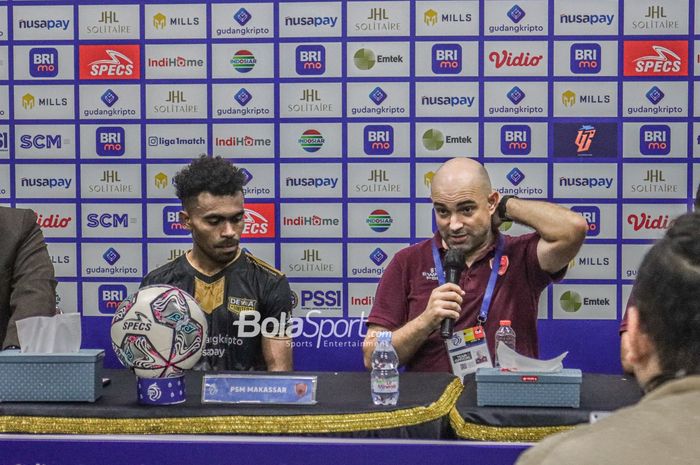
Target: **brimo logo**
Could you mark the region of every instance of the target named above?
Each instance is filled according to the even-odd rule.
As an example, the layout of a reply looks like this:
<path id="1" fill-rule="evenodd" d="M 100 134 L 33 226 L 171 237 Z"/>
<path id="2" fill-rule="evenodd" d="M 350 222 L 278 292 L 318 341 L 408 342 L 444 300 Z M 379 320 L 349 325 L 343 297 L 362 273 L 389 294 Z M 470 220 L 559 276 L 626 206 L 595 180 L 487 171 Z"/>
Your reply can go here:
<path id="1" fill-rule="evenodd" d="M 317 348 L 321 347 L 323 338 L 346 338 L 352 336 L 363 338 L 367 335 L 365 323 L 367 319 L 363 311 L 359 319 L 318 318 L 321 314 L 321 310 L 311 310 L 303 317 L 289 317 L 284 311 L 279 318 L 270 317 L 262 319 L 259 312 L 242 312 L 238 320 L 232 323 L 237 327 L 239 338 L 257 337 L 259 335 L 266 337 L 277 337 L 296 338 L 302 336 L 309 339 L 315 339 Z"/>

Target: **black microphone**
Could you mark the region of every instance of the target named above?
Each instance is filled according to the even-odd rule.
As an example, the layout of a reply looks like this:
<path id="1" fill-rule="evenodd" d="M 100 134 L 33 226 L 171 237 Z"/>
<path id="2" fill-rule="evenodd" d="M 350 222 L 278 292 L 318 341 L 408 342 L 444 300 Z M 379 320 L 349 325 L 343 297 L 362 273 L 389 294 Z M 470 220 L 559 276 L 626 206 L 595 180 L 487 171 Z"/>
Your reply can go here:
<path id="1" fill-rule="evenodd" d="M 465 267 L 466 253 L 463 249 L 455 248 L 449 248 L 446 253 L 443 266 L 445 274 L 445 282 L 458 284 L 460 276 Z M 441 323 L 440 335 L 444 339 L 448 339 L 452 337 L 455 320 L 451 318 L 445 318 Z"/>

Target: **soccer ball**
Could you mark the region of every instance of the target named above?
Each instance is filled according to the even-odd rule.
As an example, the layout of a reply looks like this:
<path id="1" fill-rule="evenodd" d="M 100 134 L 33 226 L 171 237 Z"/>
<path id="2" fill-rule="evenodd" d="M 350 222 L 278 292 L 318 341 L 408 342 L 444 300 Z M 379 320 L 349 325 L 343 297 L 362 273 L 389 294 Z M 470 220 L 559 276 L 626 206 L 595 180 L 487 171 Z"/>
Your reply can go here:
<path id="1" fill-rule="evenodd" d="M 155 285 L 142 288 L 125 299 L 118 307 L 111 324 L 111 334 L 112 346 L 118 358 L 123 365 L 134 370 L 135 374 L 142 378 L 163 378 L 180 376 L 184 370 L 193 367 L 200 358 L 204 349 L 208 325 L 204 313 L 194 299 L 187 293 L 176 287 L 165 285 Z"/>

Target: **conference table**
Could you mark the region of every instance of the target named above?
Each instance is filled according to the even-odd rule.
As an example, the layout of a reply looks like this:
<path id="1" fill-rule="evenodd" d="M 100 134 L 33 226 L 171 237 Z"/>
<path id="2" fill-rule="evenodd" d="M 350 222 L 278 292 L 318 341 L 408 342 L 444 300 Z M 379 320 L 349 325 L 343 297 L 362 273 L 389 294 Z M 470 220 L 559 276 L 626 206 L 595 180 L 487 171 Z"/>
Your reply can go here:
<path id="1" fill-rule="evenodd" d="M 403 463 L 445 463 L 470 457 L 479 457 L 487 463 L 512 463 L 522 450 L 546 435 L 571 428 L 575 424 L 588 422 L 591 412 L 606 412 L 635 403 L 641 394 L 634 381 L 614 375 L 584 374 L 580 409 L 561 408 L 477 407 L 474 376 L 467 376 L 463 385 L 459 379 L 448 373 L 401 373 L 399 404 L 395 406 L 376 406 L 371 402 L 369 373 L 363 372 L 342 372 L 294 373 L 318 377 L 317 404 L 309 405 L 212 404 L 201 402 L 202 372 L 189 372 L 186 376 L 187 397 L 185 403 L 168 406 L 140 405 L 136 400 L 136 377 L 128 370 L 103 370 L 112 383 L 104 388 L 102 397 L 93 403 L 0 403 L 0 455 L 12 463 L 41 463 L 47 465 L 74 463 L 124 464 L 125 449 L 139 463 L 178 463 L 185 457 L 206 457 L 206 464 L 229 463 L 231 450 L 246 452 L 245 461 L 237 455 L 236 463 L 302 463 L 309 465 L 315 462 L 302 451 L 311 450 L 321 458 L 316 463 L 363 463 L 385 455 L 393 460 L 400 456 Z M 77 454 L 82 461 L 69 460 Z M 91 463 L 89 457 L 101 457 Z"/>

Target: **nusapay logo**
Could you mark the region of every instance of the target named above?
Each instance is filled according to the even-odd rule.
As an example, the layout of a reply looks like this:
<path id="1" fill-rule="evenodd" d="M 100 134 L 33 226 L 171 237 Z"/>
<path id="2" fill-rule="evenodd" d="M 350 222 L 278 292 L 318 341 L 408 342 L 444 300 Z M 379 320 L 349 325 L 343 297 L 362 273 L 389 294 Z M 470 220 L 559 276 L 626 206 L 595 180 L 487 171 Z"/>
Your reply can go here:
<path id="1" fill-rule="evenodd" d="M 79 78 L 85 80 L 131 80 L 140 78 L 140 45 L 81 45 L 79 50 L 80 56 L 80 69 Z"/>
<path id="2" fill-rule="evenodd" d="M 243 238 L 275 238 L 275 204 L 271 203 L 266 203 L 252 204 L 246 203 L 244 215 L 244 227 L 242 235 Z"/>
<path id="3" fill-rule="evenodd" d="M 681 40 L 675 41 L 650 40 L 646 41 L 624 41 L 624 76 L 688 76 L 688 41 Z"/>

